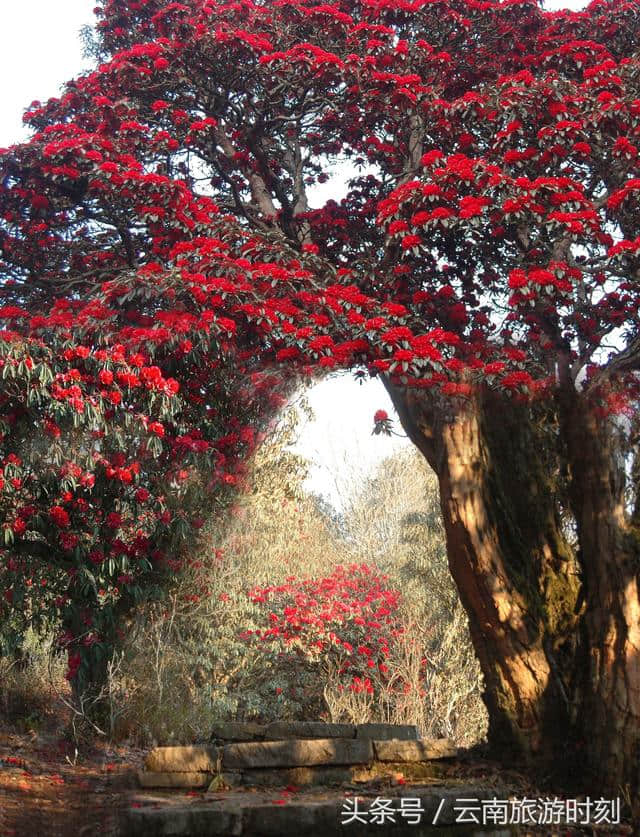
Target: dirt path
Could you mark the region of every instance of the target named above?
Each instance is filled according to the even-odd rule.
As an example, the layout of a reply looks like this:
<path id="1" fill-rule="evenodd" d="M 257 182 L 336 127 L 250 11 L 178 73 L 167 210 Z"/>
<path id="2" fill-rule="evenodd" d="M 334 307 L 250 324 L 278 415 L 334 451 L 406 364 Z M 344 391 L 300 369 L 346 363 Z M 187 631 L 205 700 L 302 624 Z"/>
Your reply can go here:
<path id="1" fill-rule="evenodd" d="M 0 731 L 0 837 L 68 837 L 96 835 L 115 835 L 118 812 L 128 805 L 135 786 L 135 771 L 142 763 L 144 751 L 124 748 L 95 747 L 79 756 L 73 765 L 73 747 L 66 742 L 53 736 L 16 734 Z"/>

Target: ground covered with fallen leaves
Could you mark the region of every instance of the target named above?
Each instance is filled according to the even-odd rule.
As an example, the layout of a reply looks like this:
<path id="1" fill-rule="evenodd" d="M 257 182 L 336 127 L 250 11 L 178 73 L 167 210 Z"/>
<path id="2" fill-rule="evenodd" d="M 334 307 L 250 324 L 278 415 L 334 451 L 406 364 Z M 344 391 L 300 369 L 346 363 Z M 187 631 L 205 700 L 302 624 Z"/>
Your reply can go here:
<path id="1" fill-rule="evenodd" d="M 92 835 L 117 835 L 118 812 L 130 804 L 132 794 L 136 788 L 135 776 L 144 759 L 144 751 L 130 747 L 115 747 L 99 742 L 84 747 L 77 753 L 74 743 L 49 733 L 16 733 L 0 728 L 0 837 L 88 837 Z"/>

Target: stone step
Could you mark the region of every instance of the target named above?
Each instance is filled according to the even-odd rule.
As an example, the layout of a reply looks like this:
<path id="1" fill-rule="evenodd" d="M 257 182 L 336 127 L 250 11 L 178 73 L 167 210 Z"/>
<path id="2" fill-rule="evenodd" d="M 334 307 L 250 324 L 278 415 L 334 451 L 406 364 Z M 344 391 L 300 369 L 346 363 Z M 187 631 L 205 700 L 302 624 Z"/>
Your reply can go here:
<path id="1" fill-rule="evenodd" d="M 138 772 L 138 781 L 141 787 L 146 788 L 189 789 L 208 788 L 215 774 L 207 772 L 163 772 L 142 770 Z"/>
<path id="2" fill-rule="evenodd" d="M 235 769 L 283 767 L 299 767 L 321 765 L 342 765 L 365 764 L 374 760 L 373 741 L 366 739 L 297 739 L 231 744 L 222 747 L 222 769 Z"/>
<path id="3" fill-rule="evenodd" d="M 267 725 L 265 729 L 265 740 L 302 739 L 318 738 L 322 739 L 335 738 L 344 738 L 351 739 L 356 737 L 356 726 L 352 724 L 346 724 L 300 721 L 298 722 L 274 722 Z"/>
<path id="4" fill-rule="evenodd" d="M 219 749 L 213 746 L 172 746 L 154 748 L 147 756 L 145 760 L 145 767 L 147 771 L 160 773 L 169 772 L 175 773 L 180 772 L 204 772 L 215 773 L 220 769 L 219 762 Z"/>
<path id="5" fill-rule="evenodd" d="M 457 757 L 461 753 L 449 739 L 397 740 L 384 740 L 327 738 L 329 739 L 292 739 L 228 744 L 224 746 L 158 747 L 149 753 L 145 761 L 145 771 L 141 772 L 139 780 L 144 787 L 201 787 L 208 784 L 207 779 L 224 772 L 242 771 L 249 774 L 254 771 L 269 769 L 273 771 L 322 767 L 348 767 L 378 763 L 428 763 L 434 760 Z M 251 784 L 251 776 L 247 775 L 241 783 Z M 291 780 L 283 784 L 302 784 L 298 781 Z M 344 773 L 345 781 L 349 781 L 348 771 Z"/>
<path id="6" fill-rule="evenodd" d="M 356 738 L 360 738 L 374 740 L 414 740 L 418 739 L 418 730 L 416 726 L 412 725 L 396 725 L 377 723 L 367 723 L 365 724 L 358 724 L 356 728 Z"/>
<path id="7" fill-rule="evenodd" d="M 421 762 L 435 759 L 452 758 L 459 756 L 461 752 L 450 739 L 425 739 L 413 741 L 379 740 L 374 741 L 374 751 L 376 759 L 383 762 Z"/>
<path id="8" fill-rule="evenodd" d="M 239 743 L 243 742 L 283 740 L 287 739 L 336 738 L 361 738 L 381 740 L 417 740 L 418 732 L 416 725 L 401 725 L 377 723 L 355 724 L 347 724 L 312 721 L 295 721 L 293 722 L 274 722 L 267 724 L 259 724 L 251 722 L 227 722 L 214 725 L 211 734 L 211 741 Z"/>
<path id="9" fill-rule="evenodd" d="M 444 767 L 436 762 L 403 763 L 399 762 L 374 762 L 368 765 L 300 767 L 294 768 L 267 768 L 247 770 L 235 774 L 238 778 L 231 781 L 229 785 L 259 788 L 268 788 L 293 786 L 298 787 L 343 787 L 369 783 L 380 779 L 395 780 L 399 775 L 405 780 L 419 780 L 442 778 Z"/>

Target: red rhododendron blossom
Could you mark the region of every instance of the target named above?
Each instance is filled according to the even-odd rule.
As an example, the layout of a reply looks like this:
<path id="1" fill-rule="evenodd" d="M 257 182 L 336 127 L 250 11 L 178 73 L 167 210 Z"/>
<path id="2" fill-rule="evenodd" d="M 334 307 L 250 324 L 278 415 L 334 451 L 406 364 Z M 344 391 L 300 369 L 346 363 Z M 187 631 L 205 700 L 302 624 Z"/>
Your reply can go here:
<path id="1" fill-rule="evenodd" d="M 422 242 L 421 236 L 415 235 L 407 235 L 402 240 L 402 248 L 406 250 L 419 246 Z"/>
<path id="2" fill-rule="evenodd" d="M 52 522 L 59 528 L 67 528 L 70 524 L 70 518 L 66 510 L 59 506 L 53 506 L 49 511 L 49 516 Z"/>

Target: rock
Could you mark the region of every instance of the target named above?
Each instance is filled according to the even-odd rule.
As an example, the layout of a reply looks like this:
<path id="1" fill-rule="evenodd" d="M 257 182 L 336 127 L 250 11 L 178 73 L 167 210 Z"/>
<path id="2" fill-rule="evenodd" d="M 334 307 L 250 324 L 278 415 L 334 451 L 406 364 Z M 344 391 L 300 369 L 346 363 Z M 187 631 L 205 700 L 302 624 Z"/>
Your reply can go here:
<path id="1" fill-rule="evenodd" d="M 296 722 L 274 722 L 267 725 L 265 729 L 264 740 L 280 740 L 292 738 L 305 739 L 320 738 L 324 739 L 335 738 L 346 738 L 351 739 L 355 737 L 355 724 L 338 724 L 309 721 L 298 721 Z"/>
<path id="2" fill-rule="evenodd" d="M 157 747 L 149 753 L 145 761 L 146 771 L 164 773 L 183 772 L 203 772 L 214 773 L 218 771 L 218 758 L 219 752 L 217 747 L 189 746 L 191 747 Z"/>
<path id="3" fill-rule="evenodd" d="M 265 739 L 265 726 L 261 724 L 250 722 L 226 722 L 214 725 L 211 735 L 211 740 L 219 740 L 233 742 L 240 742 L 260 740 Z"/>
<path id="4" fill-rule="evenodd" d="M 443 758 L 451 758 L 457 756 L 458 750 L 450 739 L 422 739 L 417 741 L 377 740 L 373 742 L 376 759 L 383 762 L 418 762 Z"/>
<path id="5" fill-rule="evenodd" d="M 138 780 L 141 787 L 146 788 L 194 788 L 209 787 L 214 774 L 203 772 L 160 772 L 138 771 Z"/>
<path id="6" fill-rule="evenodd" d="M 439 789 L 398 794 L 394 792 L 384 793 L 384 799 L 390 801 L 395 814 L 394 823 L 379 824 L 353 822 L 343 825 L 345 800 L 303 801 L 277 806 L 258 803 L 244 808 L 244 826 L 243 835 L 266 837 L 344 837 L 369 837 L 373 835 L 384 837 L 400 836 L 442 834 L 448 837 L 458 837 L 476 835 L 480 837 L 508 837 L 509 830 L 483 829 L 461 825 L 456 827 L 456 806 L 458 798 L 468 795 L 457 791 Z M 413 825 L 398 813 L 402 798 L 418 799 L 422 813 L 420 826 Z M 375 801 L 372 797 L 359 797 L 360 810 L 368 811 Z M 468 797 L 475 799 L 490 799 L 494 795 L 482 790 L 477 790 Z M 437 826 L 431 826 L 437 816 Z"/>
<path id="7" fill-rule="evenodd" d="M 225 769 L 233 768 L 300 767 L 319 765 L 345 765 L 369 763 L 373 758 L 373 746 L 371 741 L 352 739 L 317 739 L 315 740 L 289 740 L 228 745 L 223 748 L 222 763 Z"/>
<path id="8" fill-rule="evenodd" d="M 414 740 L 418 739 L 418 731 L 416 726 L 412 725 L 398 725 L 375 723 L 357 724 L 356 733 L 356 738 L 361 739 L 390 740 Z"/>
<path id="9" fill-rule="evenodd" d="M 120 837 L 173 837 L 193 835 L 200 837 L 209 837 L 213 835 L 225 835 L 225 837 L 235 837 L 242 833 L 242 816 L 237 810 L 212 810 L 211 806 L 196 805 L 192 806 L 177 806 L 163 809 L 141 808 L 127 811 L 119 830 Z"/>

